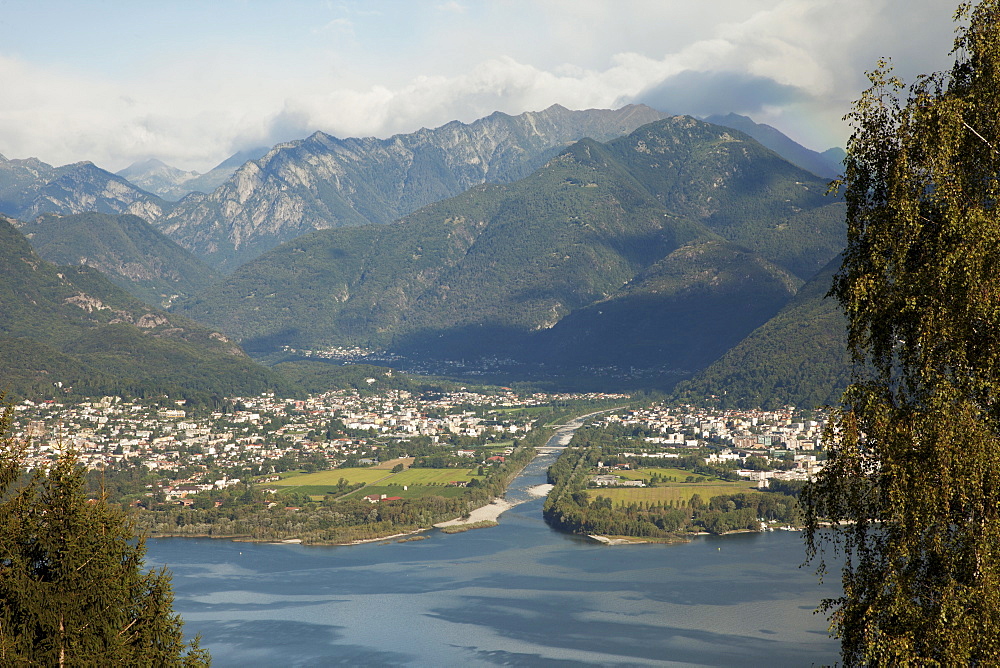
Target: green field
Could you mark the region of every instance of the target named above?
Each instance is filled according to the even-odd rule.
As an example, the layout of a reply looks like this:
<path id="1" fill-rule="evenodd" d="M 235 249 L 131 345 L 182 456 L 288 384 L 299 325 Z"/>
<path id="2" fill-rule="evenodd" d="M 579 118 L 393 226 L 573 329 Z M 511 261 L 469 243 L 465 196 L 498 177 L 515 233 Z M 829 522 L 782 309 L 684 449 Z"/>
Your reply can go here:
<path id="1" fill-rule="evenodd" d="M 340 495 L 341 493 L 335 485 L 305 485 L 296 487 L 283 487 L 279 488 L 278 495 L 286 493 L 293 492 L 310 496 L 312 500 L 319 501 L 323 499 L 327 494 Z"/>
<path id="2" fill-rule="evenodd" d="M 444 485 L 452 481 L 469 481 L 476 477 L 478 467 L 467 469 L 444 469 L 412 468 L 396 474 L 386 480 L 383 484 L 391 483 L 395 485 Z"/>
<path id="3" fill-rule="evenodd" d="M 599 496 L 611 498 L 615 505 L 648 502 L 652 503 L 659 502 L 668 503 L 673 500 L 675 504 L 680 500 L 689 501 L 694 494 L 698 494 L 705 503 L 714 496 L 734 494 L 756 490 L 756 483 L 749 481 L 738 481 L 740 482 L 674 484 L 667 486 L 639 488 L 621 488 L 587 489 L 588 497 L 592 500 Z M 686 472 L 685 476 L 691 474 Z"/>
<path id="4" fill-rule="evenodd" d="M 388 497 L 400 497 L 407 499 L 434 495 L 448 498 L 464 496 L 466 488 L 441 486 L 410 486 L 405 490 L 400 486 L 371 485 L 350 494 L 347 498 L 356 499 L 372 494 L 384 494 Z"/>
<path id="5" fill-rule="evenodd" d="M 643 468 L 643 469 L 615 471 L 614 474 L 630 480 L 650 479 L 654 473 L 663 478 L 669 479 L 673 478 L 677 482 L 682 482 L 689 476 L 693 475 L 697 476 L 693 471 L 675 468 Z M 717 480 L 717 478 L 710 476 L 706 476 L 708 481 Z"/>
<path id="6" fill-rule="evenodd" d="M 469 481 L 477 477 L 478 467 L 467 469 L 435 469 L 413 468 L 394 474 L 385 469 L 365 468 L 340 468 L 308 474 L 293 475 L 276 482 L 264 483 L 264 486 L 279 488 L 281 492 L 295 492 L 310 495 L 317 501 L 327 494 L 340 494 L 337 486 L 340 479 L 346 479 L 350 485 L 364 482 L 366 486 L 350 494 L 350 499 L 373 494 L 383 494 L 412 498 L 433 494 L 447 497 L 460 496 L 465 492 L 465 488 L 447 486 L 451 481 Z"/>
<path id="7" fill-rule="evenodd" d="M 276 482 L 265 483 L 266 486 L 286 486 L 314 486 L 318 485 L 335 487 L 341 478 L 346 479 L 350 484 L 374 482 L 392 475 L 389 471 L 383 469 L 365 468 L 340 468 L 307 474 L 291 476 Z"/>

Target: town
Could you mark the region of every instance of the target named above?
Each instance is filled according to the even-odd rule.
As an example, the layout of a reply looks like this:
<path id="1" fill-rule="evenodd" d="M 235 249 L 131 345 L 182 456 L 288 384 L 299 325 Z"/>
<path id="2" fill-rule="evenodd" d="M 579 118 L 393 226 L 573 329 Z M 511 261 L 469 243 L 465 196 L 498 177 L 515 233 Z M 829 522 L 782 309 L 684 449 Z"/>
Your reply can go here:
<path id="1" fill-rule="evenodd" d="M 775 411 L 697 409 L 691 406 L 671 407 L 660 405 L 620 412 L 603 417 L 599 423 L 636 427 L 648 433 L 659 433 L 643 439 L 652 446 L 640 453 L 622 452 L 620 456 L 677 459 L 693 449 L 711 447 L 713 451 L 704 458 L 706 464 L 735 463 L 739 476 L 758 482 L 758 487 L 766 488 L 770 479 L 808 481 L 822 469 L 826 457 L 822 450 L 822 431 L 827 417 L 820 411 L 798 411 L 791 405 Z M 605 476 L 599 483 L 606 486 L 615 482 Z M 752 469 L 747 467 L 748 457 L 758 462 Z M 626 486 L 634 483 L 622 481 Z"/>
<path id="2" fill-rule="evenodd" d="M 331 391 L 305 399 L 283 399 L 270 394 L 231 398 L 226 411 L 187 407 L 181 401 L 152 406 L 115 396 L 77 403 L 23 401 L 14 405 L 16 438 L 29 439 L 25 468 L 45 468 L 65 450 L 73 450 L 82 464 L 92 469 L 140 464 L 160 477 L 159 487 L 167 497 L 181 503 L 198 492 L 235 486 L 246 475 L 258 483 L 276 479 L 278 474 L 295 469 L 308 471 L 374 465 L 380 461 L 380 451 L 398 451 L 398 446 L 418 441 L 436 445 L 456 457 L 496 454 L 482 447 L 507 442 L 532 430 L 539 410 L 556 402 L 610 402 L 622 405 L 630 403 L 628 395 L 599 393 L 573 394 L 518 393 L 501 389 L 493 393 L 465 391 L 416 395 L 398 389 L 363 395 L 355 390 Z M 821 437 L 824 415 L 791 407 L 776 411 L 726 411 L 653 403 L 640 408 L 623 408 L 597 417 L 597 425 L 619 425 L 640 430 L 646 444 L 641 453 L 625 452 L 621 455 L 673 459 L 699 452 L 707 463 L 729 462 L 738 474 L 766 486 L 769 479 L 806 480 L 822 467 Z M 617 481 L 605 474 L 599 484 L 614 485 Z"/>

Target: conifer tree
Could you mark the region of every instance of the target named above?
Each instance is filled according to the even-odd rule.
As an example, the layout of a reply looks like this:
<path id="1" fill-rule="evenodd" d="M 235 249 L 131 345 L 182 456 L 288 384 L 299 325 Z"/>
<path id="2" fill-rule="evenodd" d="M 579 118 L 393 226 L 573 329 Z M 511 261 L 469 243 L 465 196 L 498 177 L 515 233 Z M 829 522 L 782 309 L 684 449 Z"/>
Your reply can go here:
<path id="1" fill-rule="evenodd" d="M 9 405 L 0 417 L 0 665 L 55 666 L 186 666 L 209 665 L 209 655 L 194 642 L 188 645 L 183 641 L 181 619 L 172 610 L 173 596 L 168 572 L 143 570 L 144 543 L 129 515 L 99 499 L 87 499 L 83 491 L 83 470 L 71 452 L 64 453 L 50 469 L 25 476 L 21 472 L 26 444 L 11 436 L 12 411 Z"/>
<path id="2" fill-rule="evenodd" d="M 832 290 L 847 315 L 855 377 L 827 434 L 830 460 L 824 472 L 804 492 L 809 553 L 820 560 L 828 539 L 844 551 L 843 596 L 824 603 L 847 665 L 998 665 L 1000 654 L 1000 209 L 1000 1 L 986 0 L 960 5 L 952 70 L 919 78 L 906 95 L 885 61 L 870 76 L 872 84 L 848 116 L 853 125 L 843 185 L 848 209 L 848 245 Z"/>

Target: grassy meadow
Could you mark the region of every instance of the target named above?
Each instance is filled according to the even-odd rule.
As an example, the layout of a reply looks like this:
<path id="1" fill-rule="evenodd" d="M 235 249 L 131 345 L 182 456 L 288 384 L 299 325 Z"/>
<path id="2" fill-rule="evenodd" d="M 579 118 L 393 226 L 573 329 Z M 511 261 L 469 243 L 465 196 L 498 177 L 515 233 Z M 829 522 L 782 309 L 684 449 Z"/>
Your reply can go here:
<path id="1" fill-rule="evenodd" d="M 588 489 L 589 498 L 593 499 L 600 495 L 611 499 L 617 505 L 626 505 L 632 503 L 677 503 L 681 501 L 688 502 L 694 494 L 698 494 L 706 502 L 712 497 L 749 491 L 756 488 L 756 483 L 748 481 L 728 482 L 712 476 L 699 476 L 691 471 L 672 467 L 651 467 L 639 469 L 615 471 L 614 474 L 629 480 L 648 480 L 657 474 L 662 481 L 656 487 Z M 692 476 L 704 478 L 702 482 L 683 482 Z"/>
<path id="2" fill-rule="evenodd" d="M 392 476 L 391 472 L 383 469 L 369 468 L 339 468 L 305 474 L 293 475 L 276 482 L 267 483 L 267 486 L 280 487 L 317 486 L 336 486 L 341 477 L 345 479 L 351 484 L 373 482 Z"/>
<path id="3" fill-rule="evenodd" d="M 587 489 L 588 497 L 594 500 L 598 495 L 611 499 L 615 505 L 625 505 L 633 503 L 668 503 L 673 501 L 675 505 L 682 500 L 686 503 L 697 493 L 705 503 L 713 496 L 736 494 L 756 489 L 756 483 L 749 481 L 727 482 L 717 481 L 702 483 L 669 483 L 659 487 Z M 685 477 L 691 473 L 685 473 Z M 649 476 L 637 476 L 641 478 Z"/>
<path id="4" fill-rule="evenodd" d="M 630 480 L 636 480 L 649 479 L 656 474 L 668 481 L 678 482 L 683 482 L 689 476 L 693 475 L 692 471 L 677 468 L 663 467 L 650 467 L 640 469 L 615 471 L 614 474 Z M 717 478 L 712 477 L 708 477 L 707 480 L 717 480 Z"/>
<path id="5" fill-rule="evenodd" d="M 379 494 L 412 498 L 433 494 L 446 497 L 459 496 L 464 492 L 464 488 L 447 486 L 452 481 L 470 481 L 477 477 L 478 466 L 465 469 L 435 469 L 413 468 L 392 474 L 391 468 L 340 468 L 306 474 L 291 475 L 279 481 L 266 483 L 267 487 L 273 487 L 282 491 L 306 494 L 319 501 L 328 493 L 338 493 L 338 482 L 344 478 L 351 486 L 362 482 L 366 486 L 350 494 L 351 497 Z"/>

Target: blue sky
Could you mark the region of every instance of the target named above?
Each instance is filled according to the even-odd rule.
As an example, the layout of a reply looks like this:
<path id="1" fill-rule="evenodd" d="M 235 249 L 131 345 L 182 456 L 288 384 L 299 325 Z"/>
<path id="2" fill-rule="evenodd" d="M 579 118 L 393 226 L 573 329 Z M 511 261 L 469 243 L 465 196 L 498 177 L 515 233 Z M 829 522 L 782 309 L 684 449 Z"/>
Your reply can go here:
<path id="1" fill-rule="evenodd" d="M 845 143 L 849 130 L 840 119 L 865 85 L 864 73 L 881 56 L 891 56 L 902 78 L 949 67 L 954 5 L 947 0 L 473 0 L 265 1 L 235 0 L 152 2 L 141 0 L 0 0 L 0 153 L 10 159 L 35 157 L 56 165 L 88 159 L 112 171 L 153 156 L 181 168 L 204 171 L 238 150 L 301 138 L 319 129 L 338 136 L 387 136 L 457 120 L 468 122 L 497 110 L 514 114 L 558 103 L 571 108 L 610 108 L 643 101 L 666 111 L 699 115 L 734 111 L 775 126 L 807 146 L 820 150 Z"/>

